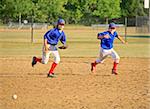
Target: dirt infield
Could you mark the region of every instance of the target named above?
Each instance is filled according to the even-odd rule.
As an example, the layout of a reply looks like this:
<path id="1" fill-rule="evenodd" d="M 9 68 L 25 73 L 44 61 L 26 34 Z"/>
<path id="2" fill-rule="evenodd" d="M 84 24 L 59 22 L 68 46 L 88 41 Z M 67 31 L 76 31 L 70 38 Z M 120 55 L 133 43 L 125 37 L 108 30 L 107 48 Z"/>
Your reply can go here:
<path id="1" fill-rule="evenodd" d="M 150 70 L 149 66 L 149 58 L 121 58 L 121 61 L 118 67 L 119 75 L 116 76 L 111 74 L 112 61 L 109 57 L 105 62 L 105 63 L 97 66 L 97 70 L 95 74 L 90 73 L 90 62 L 95 60 L 95 58 L 62 58 L 59 66 L 55 70 L 57 77 L 52 79 L 50 78 L 46 78 L 46 75 L 52 60 L 46 65 L 38 64 L 33 68 L 31 66 L 31 57 L 16 58 L 12 57 L 0 57 L 0 64 L 1 67 L 0 72 L 0 109 L 150 109 L 150 93 L 149 74 Z M 16 100 L 12 99 L 12 94 L 17 94 L 18 98 Z"/>

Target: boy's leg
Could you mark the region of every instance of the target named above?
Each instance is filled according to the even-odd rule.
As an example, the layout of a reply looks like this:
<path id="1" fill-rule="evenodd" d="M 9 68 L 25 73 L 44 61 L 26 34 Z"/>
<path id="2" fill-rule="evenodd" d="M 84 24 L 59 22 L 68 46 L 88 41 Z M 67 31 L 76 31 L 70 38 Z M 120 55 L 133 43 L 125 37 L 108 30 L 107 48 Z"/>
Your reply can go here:
<path id="1" fill-rule="evenodd" d="M 52 51 L 52 53 L 54 56 L 54 61 L 51 66 L 51 68 L 50 68 L 48 76 L 50 75 L 54 75 L 54 70 L 60 61 L 60 59 L 59 52 L 57 51 Z"/>
<path id="2" fill-rule="evenodd" d="M 34 56 L 32 60 L 32 67 L 34 67 L 34 65 L 38 62 L 43 64 L 47 64 L 49 59 L 49 56 L 51 52 L 50 51 L 46 52 L 43 51 L 42 58 L 38 58 Z"/>
<path id="3" fill-rule="evenodd" d="M 35 55 L 32 59 L 32 64 L 31 62 L 32 66 L 33 68 L 36 63 L 37 63 Z"/>
<path id="4" fill-rule="evenodd" d="M 111 55 L 114 61 L 112 70 L 112 74 L 118 75 L 117 74 L 117 67 L 119 63 L 120 59 L 119 55 L 117 53 L 113 48 L 112 50 L 112 54 Z"/>
<path id="5" fill-rule="evenodd" d="M 100 63 L 103 63 L 105 59 L 108 55 L 108 54 L 103 52 L 103 51 L 102 47 L 100 51 L 99 57 L 95 62 L 91 63 L 91 71 L 94 72 L 95 72 L 96 68 L 96 65 Z"/>
<path id="6" fill-rule="evenodd" d="M 120 64 L 115 62 L 113 63 L 112 74 L 118 75 L 116 74 L 118 74 L 117 71 L 117 65 Z"/>
<path id="7" fill-rule="evenodd" d="M 32 67 L 34 67 L 34 65 L 38 62 L 42 63 L 41 62 L 42 58 L 38 58 L 34 56 L 32 60 Z"/>
<path id="8" fill-rule="evenodd" d="M 51 53 L 51 51 L 44 52 L 43 50 L 43 52 L 41 62 L 43 64 L 47 64 L 49 60 L 49 57 Z M 40 60 L 40 59 L 39 58 L 39 60 Z"/>

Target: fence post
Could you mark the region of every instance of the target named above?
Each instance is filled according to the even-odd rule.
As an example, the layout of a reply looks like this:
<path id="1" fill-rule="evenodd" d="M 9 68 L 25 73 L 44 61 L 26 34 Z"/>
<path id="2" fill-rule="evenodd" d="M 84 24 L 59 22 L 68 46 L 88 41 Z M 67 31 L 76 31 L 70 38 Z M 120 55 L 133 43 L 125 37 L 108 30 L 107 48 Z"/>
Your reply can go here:
<path id="1" fill-rule="evenodd" d="M 34 18 L 33 20 L 34 11 L 32 9 L 32 13 L 31 26 L 31 43 L 33 43 L 33 26 Z"/>
<path id="2" fill-rule="evenodd" d="M 125 17 L 125 40 L 127 43 L 127 17 Z"/>
<path id="3" fill-rule="evenodd" d="M 150 6 L 149 8 L 149 13 L 148 24 L 149 24 L 148 27 L 148 32 L 150 32 Z"/>

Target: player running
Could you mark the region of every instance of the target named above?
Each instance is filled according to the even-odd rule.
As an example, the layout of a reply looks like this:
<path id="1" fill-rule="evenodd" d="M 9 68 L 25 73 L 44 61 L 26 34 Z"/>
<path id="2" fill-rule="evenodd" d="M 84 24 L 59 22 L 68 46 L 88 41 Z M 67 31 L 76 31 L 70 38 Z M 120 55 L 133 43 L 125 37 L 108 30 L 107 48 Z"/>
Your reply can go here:
<path id="1" fill-rule="evenodd" d="M 38 62 L 43 64 L 47 64 L 49 60 L 49 55 L 52 54 L 54 55 L 54 61 L 51 66 L 51 67 L 47 75 L 47 77 L 55 77 L 54 72 L 54 70 L 60 61 L 60 57 L 57 46 L 59 39 L 63 45 L 64 46 L 58 47 L 61 49 L 65 49 L 67 48 L 66 43 L 66 36 L 63 30 L 65 22 L 63 19 L 59 19 L 57 22 L 57 24 L 56 28 L 54 28 L 50 30 L 47 32 L 46 33 L 44 36 L 44 43 L 42 51 L 43 52 L 42 57 L 43 58 L 38 58 L 34 56 L 32 60 L 32 67 L 34 67 L 34 65 Z"/>
<path id="2" fill-rule="evenodd" d="M 99 60 L 98 58 L 95 62 L 91 63 L 91 71 L 94 72 L 95 72 L 96 66 L 97 64 L 102 63 L 103 63 L 106 57 L 110 55 L 113 59 L 114 61 L 113 67 L 112 70 L 112 74 L 118 75 L 117 74 L 117 66 L 119 62 L 120 58 L 118 54 L 117 53 L 113 48 L 114 39 L 117 38 L 123 43 L 125 44 L 126 42 L 117 34 L 116 29 L 116 24 L 114 23 L 110 23 L 109 26 L 108 31 L 105 31 L 101 33 L 98 33 L 97 38 L 97 39 L 101 40 L 101 45 L 100 49 Z"/>

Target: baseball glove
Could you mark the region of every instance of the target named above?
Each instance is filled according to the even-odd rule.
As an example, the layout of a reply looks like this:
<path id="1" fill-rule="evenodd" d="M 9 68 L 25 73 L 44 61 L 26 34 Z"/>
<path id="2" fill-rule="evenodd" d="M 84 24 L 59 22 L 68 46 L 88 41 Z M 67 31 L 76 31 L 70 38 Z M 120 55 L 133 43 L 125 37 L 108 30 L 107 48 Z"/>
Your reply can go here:
<path id="1" fill-rule="evenodd" d="M 66 46 L 60 46 L 57 48 L 62 49 L 66 49 L 68 47 Z"/>

